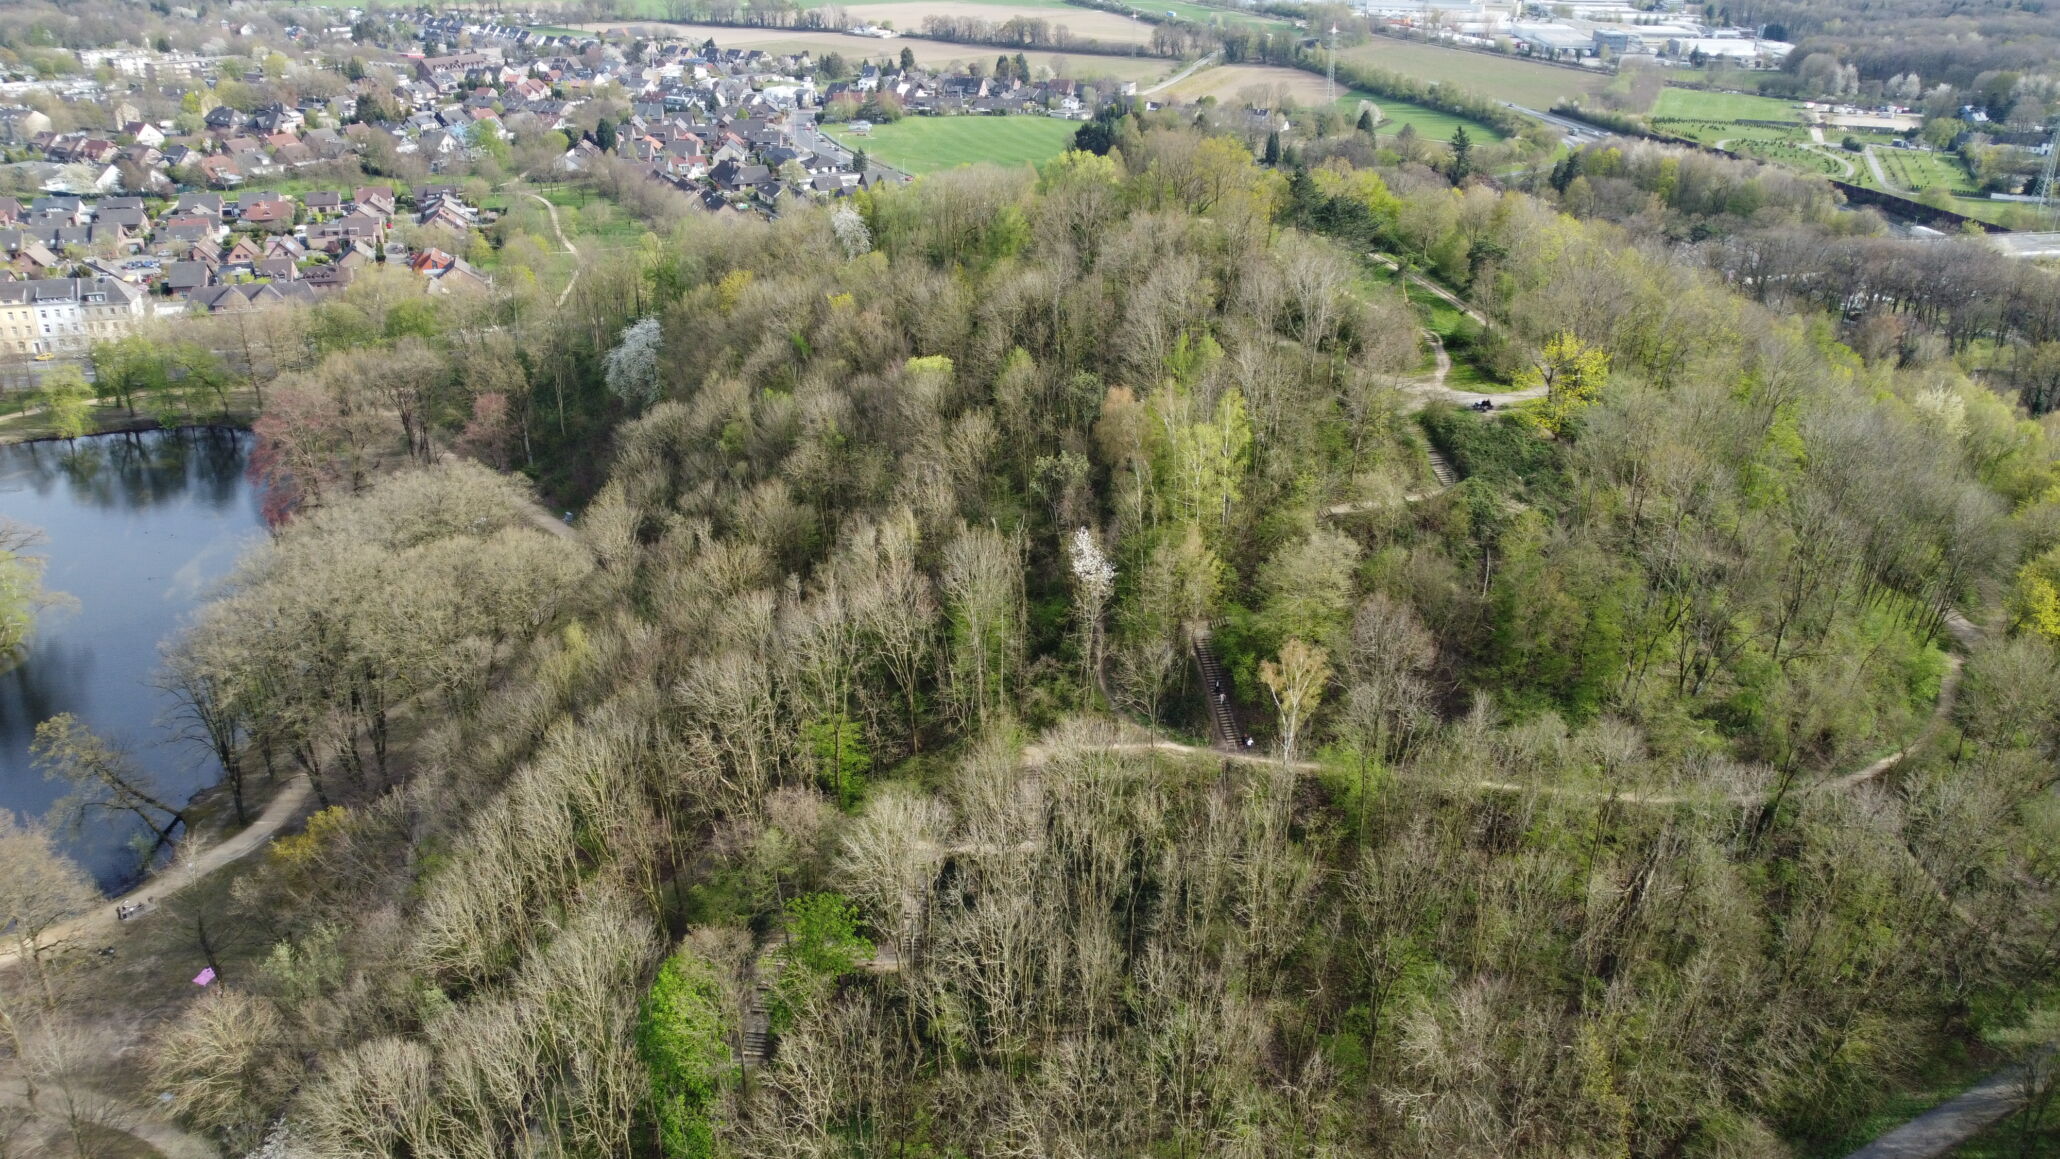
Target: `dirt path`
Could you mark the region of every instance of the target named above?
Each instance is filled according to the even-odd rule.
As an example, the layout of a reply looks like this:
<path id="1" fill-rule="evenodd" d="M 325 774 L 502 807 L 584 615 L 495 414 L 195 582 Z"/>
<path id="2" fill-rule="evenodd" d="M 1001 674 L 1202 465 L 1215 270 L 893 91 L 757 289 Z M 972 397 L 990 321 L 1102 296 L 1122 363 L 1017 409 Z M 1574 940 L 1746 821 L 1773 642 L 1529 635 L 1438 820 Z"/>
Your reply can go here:
<path id="1" fill-rule="evenodd" d="M 40 944 L 50 946 L 81 939 L 99 939 L 113 936 L 120 929 L 117 907 L 141 904 L 145 916 L 160 902 L 264 846 L 283 828 L 297 819 L 313 797 L 312 788 L 305 776 L 296 775 L 277 793 L 255 821 L 242 830 L 192 856 L 179 858 L 175 863 L 123 895 L 108 899 L 82 916 L 46 931 Z M 0 952 L 0 966 L 12 962 L 19 955 L 11 948 Z"/>
<path id="2" fill-rule="evenodd" d="M 1792 790 L 1796 794 L 1842 792 L 1872 780 L 1898 765 L 1929 741 L 1945 722 L 1956 703 L 1964 659 L 1958 653 L 1950 653 L 1933 709 L 1924 726 L 1892 753 L 1851 772 L 1810 783 Z M 1717 794 L 1622 792 L 1612 789 L 1537 785 L 1504 781 L 1482 780 L 1471 782 L 1473 788 L 1486 791 L 1592 798 L 1606 797 L 1621 803 L 1664 806 L 1717 801 L 1737 807 L 1755 807 L 1768 801 L 1771 795 L 1763 792 Z M 1156 751 L 1249 764 L 1278 765 L 1279 758 L 1258 753 L 1229 752 L 1166 740 L 1120 740 L 1101 746 L 1102 751 Z M 1946 615 L 1945 628 L 1958 647 L 1966 649 L 1979 637 L 1980 630 L 1955 610 Z M 1050 758 L 1049 746 L 1029 744 L 1022 751 L 1024 766 L 1034 768 Z M 1285 766 L 1299 773 L 1315 773 L 1323 768 L 1318 762 L 1292 761 Z M 1327 509 L 1325 514 L 1345 514 L 1360 509 L 1356 504 Z"/>
<path id="3" fill-rule="evenodd" d="M 1846 1159 L 1937 1159 L 2016 1111 L 2025 1102 L 2027 1069 L 2024 1064 L 2005 1068 L 1989 1075 L 1962 1094 L 1893 1129 L 1850 1154 Z"/>
<path id="4" fill-rule="evenodd" d="M 1398 260 L 1389 254 L 1377 252 L 1369 256 L 1390 270 L 1402 274 L 1410 281 L 1459 310 L 1467 317 L 1484 327 L 1490 325 L 1489 319 L 1454 294 L 1414 271 L 1404 271 Z"/>
<path id="5" fill-rule="evenodd" d="M 1180 82 L 1215 61 L 1215 54 L 1211 53 L 1193 62 L 1170 77 L 1148 88 L 1142 90 L 1136 95 L 1143 96 L 1152 95 Z"/>
<path id="6" fill-rule="evenodd" d="M 158 1116 L 134 1103 L 69 1083 L 61 1089 L 47 1084 L 40 1085 L 36 1102 L 28 1101 L 25 1082 L 19 1080 L 0 1081 L 0 1104 L 27 1108 L 38 1125 L 54 1133 L 61 1130 L 68 1097 L 88 1111 L 87 1116 L 108 1129 L 127 1134 L 151 1146 L 168 1159 L 219 1159 L 220 1151 L 212 1142 L 185 1130 L 170 1120 Z"/>
<path id="7" fill-rule="evenodd" d="M 539 194 L 531 192 L 525 194 L 535 200 L 546 208 L 555 237 L 564 252 L 579 258 L 579 252 L 568 240 L 562 232 L 558 209 L 555 204 Z M 583 266 L 576 265 L 571 277 L 556 299 L 556 305 L 562 307 L 577 282 Z"/>
<path id="8" fill-rule="evenodd" d="M 1870 144 L 1863 147 L 1863 156 L 1872 176 L 1881 189 L 1898 194 L 1906 192 L 1902 187 L 1892 181 L 1887 175 L 1873 146 Z"/>

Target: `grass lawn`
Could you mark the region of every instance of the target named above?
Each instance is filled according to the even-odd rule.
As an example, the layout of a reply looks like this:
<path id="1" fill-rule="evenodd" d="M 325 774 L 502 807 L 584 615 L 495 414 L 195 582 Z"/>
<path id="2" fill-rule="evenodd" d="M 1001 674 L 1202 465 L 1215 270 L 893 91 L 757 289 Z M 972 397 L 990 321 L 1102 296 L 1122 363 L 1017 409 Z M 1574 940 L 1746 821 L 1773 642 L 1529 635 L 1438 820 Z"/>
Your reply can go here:
<path id="1" fill-rule="evenodd" d="M 848 148 L 863 149 L 885 164 L 917 175 L 970 164 L 988 163 L 1011 167 L 1048 161 L 1069 147 L 1078 123 L 1047 117 L 1015 115 L 1009 116 L 918 116 L 875 127 L 870 136 L 856 136 L 841 128 L 832 128 L 832 135 Z"/>
<path id="2" fill-rule="evenodd" d="M 1599 92 L 1612 79 L 1606 74 L 1564 68 L 1508 57 L 1376 36 L 1369 43 L 1341 49 L 1339 59 L 1373 66 L 1453 86 L 1481 96 L 1543 110 L 1559 99 Z"/>
<path id="3" fill-rule="evenodd" d="M 1372 101 L 1381 111 L 1382 119 L 1376 130 L 1385 137 L 1399 131 L 1405 125 L 1414 126 L 1418 135 L 1439 141 L 1449 141 L 1458 127 L 1465 126 L 1474 143 L 1497 142 L 1505 139 L 1505 135 L 1493 127 L 1449 112 L 1390 98 L 1354 93 L 1340 101 L 1341 106 L 1356 110 L 1359 100 Z"/>
<path id="4" fill-rule="evenodd" d="M 1668 87 L 1662 91 L 1653 112 L 1654 119 L 1669 118 L 1720 122 L 1745 120 L 1790 122 L 1801 125 L 1802 117 L 1794 102 L 1740 93 L 1718 92 Z"/>

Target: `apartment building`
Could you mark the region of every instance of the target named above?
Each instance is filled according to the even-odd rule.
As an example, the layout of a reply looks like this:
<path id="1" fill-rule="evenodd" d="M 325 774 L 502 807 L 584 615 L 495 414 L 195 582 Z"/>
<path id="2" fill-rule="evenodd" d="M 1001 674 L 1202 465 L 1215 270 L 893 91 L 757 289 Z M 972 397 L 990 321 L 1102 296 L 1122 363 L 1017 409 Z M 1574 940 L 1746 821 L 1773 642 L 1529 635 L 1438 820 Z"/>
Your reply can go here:
<path id="1" fill-rule="evenodd" d="M 82 351 L 93 342 L 118 338 L 146 316 L 145 290 L 109 277 L 41 279 L 0 283 L 0 352 L 26 355 Z"/>

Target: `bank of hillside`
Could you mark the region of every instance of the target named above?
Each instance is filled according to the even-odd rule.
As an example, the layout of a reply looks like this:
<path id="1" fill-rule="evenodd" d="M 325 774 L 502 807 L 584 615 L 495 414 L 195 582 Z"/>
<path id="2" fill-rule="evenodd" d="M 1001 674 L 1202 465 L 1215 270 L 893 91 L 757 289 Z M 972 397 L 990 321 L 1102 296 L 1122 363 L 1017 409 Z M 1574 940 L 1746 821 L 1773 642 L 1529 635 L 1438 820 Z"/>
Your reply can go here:
<path id="1" fill-rule="evenodd" d="M 316 811 L 203 903 L 222 978 L 155 1016 L 131 1081 L 196 1135 L 303 1155 L 775 1156 L 849 1154 L 1673 1155 L 1725 1159 L 1818 1155 L 1942 1069 L 2006 1057 L 2039 1021 L 2060 937 L 2049 777 L 2060 728 L 2060 439 L 1956 359 L 2060 341 L 2055 275 L 1964 246 L 1873 237 L 1817 183 L 1637 142 L 1554 158 L 1521 192 L 1472 179 L 1522 165 L 1529 141 L 1450 148 L 1326 119 L 1276 152 L 1233 111 L 1105 115 L 1042 168 L 969 166 L 761 221 L 712 219 L 643 182 L 628 186 L 661 242 L 597 255 L 563 296 L 518 284 L 416 306 L 356 284 L 305 312 L 308 357 L 266 379 L 258 472 L 294 513 L 178 647 L 203 670 L 224 736 L 305 780 Z M 1917 270 L 1941 261 L 2009 286 L 2013 312 L 1975 311 Z M 549 526 L 508 471 L 585 496 L 572 527 Z M 1821 279 L 1766 275 L 1831 248 Z M 1862 270 L 1879 308 L 1847 315 Z"/>

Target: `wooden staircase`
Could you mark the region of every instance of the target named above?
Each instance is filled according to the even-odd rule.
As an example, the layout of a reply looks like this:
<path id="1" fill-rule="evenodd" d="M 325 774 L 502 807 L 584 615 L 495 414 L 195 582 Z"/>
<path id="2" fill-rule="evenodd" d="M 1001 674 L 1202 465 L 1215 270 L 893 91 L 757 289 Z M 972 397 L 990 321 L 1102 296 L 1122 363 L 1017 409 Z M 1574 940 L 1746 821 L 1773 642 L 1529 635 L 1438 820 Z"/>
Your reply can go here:
<path id="1" fill-rule="evenodd" d="M 1209 706 L 1215 743 L 1222 750 L 1232 752 L 1241 750 L 1245 736 L 1230 698 L 1230 682 L 1213 649 L 1210 633 L 1205 626 L 1195 625 L 1190 630 L 1193 651 Z"/>
<path id="2" fill-rule="evenodd" d="M 757 958 L 753 965 L 753 988 L 740 1026 L 738 1062 L 747 1068 L 763 1065 L 771 1057 L 773 1037 L 770 1027 L 770 1008 L 773 986 L 781 966 L 781 960 L 768 950 Z"/>
<path id="3" fill-rule="evenodd" d="M 1446 456 L 1434 447 L 1427 447 L 1427 453 L 1432 472 L 1441 487 L 1451 487 L 1458 482 L 1459 476 L 1454 466 Z"/>

